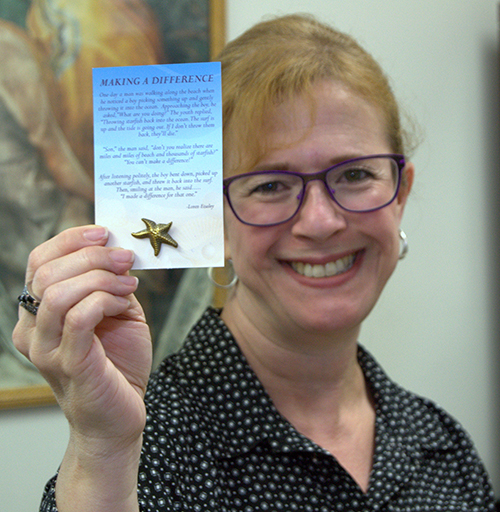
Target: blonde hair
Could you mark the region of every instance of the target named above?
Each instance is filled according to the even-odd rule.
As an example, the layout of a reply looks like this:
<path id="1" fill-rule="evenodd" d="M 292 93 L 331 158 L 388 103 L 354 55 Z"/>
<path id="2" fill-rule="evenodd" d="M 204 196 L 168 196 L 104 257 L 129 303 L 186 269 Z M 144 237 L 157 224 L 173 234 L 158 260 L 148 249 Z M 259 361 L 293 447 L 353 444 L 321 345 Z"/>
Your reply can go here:
<path id="1" fill-rule="evenodd" d="M 219 56 L 222 67 L 222 87 L 225 152 L 231 151 L 247 160 L 238 162 L 245 167 L 238 172 L 243 172 L 253 167 L 266 151 L 265 123 L 277 105 L 290 99 L 299 94 L 304 94 L 311 99 L 311 88 L 317 81 L 330 80 L 338 82 L 381 109 L 386 119 L 388 141 L 393 152 L 404 154 L 404 138 L 400 120 L 399 108 L 387 78 L 378 63 L 350 36 L 334 29 L 307 15 L 288 15 L 259 23 L 228 44 Z"/>

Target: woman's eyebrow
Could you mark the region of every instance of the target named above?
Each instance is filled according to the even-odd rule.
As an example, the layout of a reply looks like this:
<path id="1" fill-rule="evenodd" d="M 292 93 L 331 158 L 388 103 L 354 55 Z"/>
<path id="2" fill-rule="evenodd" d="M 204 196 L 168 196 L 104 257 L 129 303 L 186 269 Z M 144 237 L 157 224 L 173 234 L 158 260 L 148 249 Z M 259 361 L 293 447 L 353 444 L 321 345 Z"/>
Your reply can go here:
<path id="1" fill-rule="evenodd" d="M 279 171 L 285 171 L 306 172 L 296 167 L 295 169 L 292 164 L 278 161 L 274 162 L 257 164 L 250 172 Z M 327 161 L 325 166 L 318 170 L 317 172 L 321 171 L 350 160 L 366 156 L 370 156 L 363 153 L 350 153 L 340 156 L 336 156 Z"/>

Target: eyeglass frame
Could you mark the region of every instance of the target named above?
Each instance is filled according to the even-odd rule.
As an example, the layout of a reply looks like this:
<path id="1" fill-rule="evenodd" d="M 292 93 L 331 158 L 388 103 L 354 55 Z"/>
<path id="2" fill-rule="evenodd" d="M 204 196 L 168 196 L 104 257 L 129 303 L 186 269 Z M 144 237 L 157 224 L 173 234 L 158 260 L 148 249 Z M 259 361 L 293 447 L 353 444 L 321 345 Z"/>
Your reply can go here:
<path id="1" fill-rule="evenodd" d="M 352 213 L 370 213 L 381 209 L 392 203 L 398 195 L 402 180 L 402 173 L 406 164 L 406 160 L 403 154 L 390 154 L 379 154 L 362 156 L 340 162 L 324 170 L 313 173 L 303 173 L 294 171 L 282 170 L 254 171 L 237 175 L 223 179 L 223 192 L 233 213 L 238 220 L 246 225 L 258 227 L 270 227 L 286 223 L 294 217 L 299 211 L 302 206 L 305 196 L 306 186 L 311 181 L 318 180 L 322 181 L 329 195 L 336 205 L 345 211 Z M 263 174 L 270 174 L 275 173 L 292 175 L 297 176 L 302 179 L 302 191 L 296 209 L 292 215 L 285 220 L 268 224 L 256 224 L 242 220 L 236 212 L 229 195 L 229 185 L 234 181 L 242 177 Z M 392 198 L 383 205 L 365 210 L 353 210 L 345 207 L 340 204 L 335 197 L 335 191 L 330 188 L 327 182 L 326 177 L 327 173 L 336 168 L 346 164 L 373 158 L 389 158 L 396 162 L 398 168 L 397 183 Z"/>

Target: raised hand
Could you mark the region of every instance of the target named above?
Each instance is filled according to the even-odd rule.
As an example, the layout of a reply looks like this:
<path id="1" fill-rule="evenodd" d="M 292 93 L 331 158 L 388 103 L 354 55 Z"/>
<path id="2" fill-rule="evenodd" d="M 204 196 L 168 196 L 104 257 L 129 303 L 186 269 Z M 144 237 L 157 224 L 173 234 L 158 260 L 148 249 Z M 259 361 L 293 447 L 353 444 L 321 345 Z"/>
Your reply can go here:
<path id="1" fill-rule="evenodd" d="M 137 278 L 127 275 L 133 263 L 133 252 L 121 249 L 106 247 L 107 229 L 95 226 L 68 229 L 35 249 L 30 256 L 25 280 L 31 292 L 41 302 L 36 316 L 20 307 L 19 320 L 13 334 L 14 344 L 39 370 L 51 386 L 60 405 L 70 424 L 70 445 L 61 471 L 68 468 L 62 480 L 68 482 L 79 473 L 75 470 L 85 458 L 88 466 L 109 471 L 109 463 L 129 464 L 132 475 L 137 472 L 138 456 L 145 419 L 144 395 L 151 367 L 152 349 L 150 333 L 141 307 L 133 294 L 137 287 Z M 118 468 L 117 478 L 123 468 Z"/>

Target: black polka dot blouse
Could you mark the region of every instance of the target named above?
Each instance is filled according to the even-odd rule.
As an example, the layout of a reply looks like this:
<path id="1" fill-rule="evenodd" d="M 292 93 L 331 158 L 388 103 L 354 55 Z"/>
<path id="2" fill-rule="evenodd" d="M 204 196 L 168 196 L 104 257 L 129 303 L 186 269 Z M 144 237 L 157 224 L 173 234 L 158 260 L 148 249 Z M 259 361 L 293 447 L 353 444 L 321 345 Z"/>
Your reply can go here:
<path id="1" fill-rule="evenodd" d="M 177 511 L 206 512 L 302 511 L 307 512 L 363 511 L 412 512 L 482 512 L 495 510 L 493 494 L 486 472 L 465 432 L 453 419 L 431 402 L 405 391 L 389 380 L 373 358 L 360 346 L 358 357 L 376 404 L 376 446 L 368 493 L 364 493 L 332 455 L 298 432 L 281 416 L 251 369 L 231 334 L 215 310 L 210 307 L 193 329 L 180 352 L 166 360 L 152 376 L 146 398 L 148 417 L 138 478 L 138 496 L 141 512 Z M 40 511 L 55 512 L 55 478 L 47 485 Z"/>

